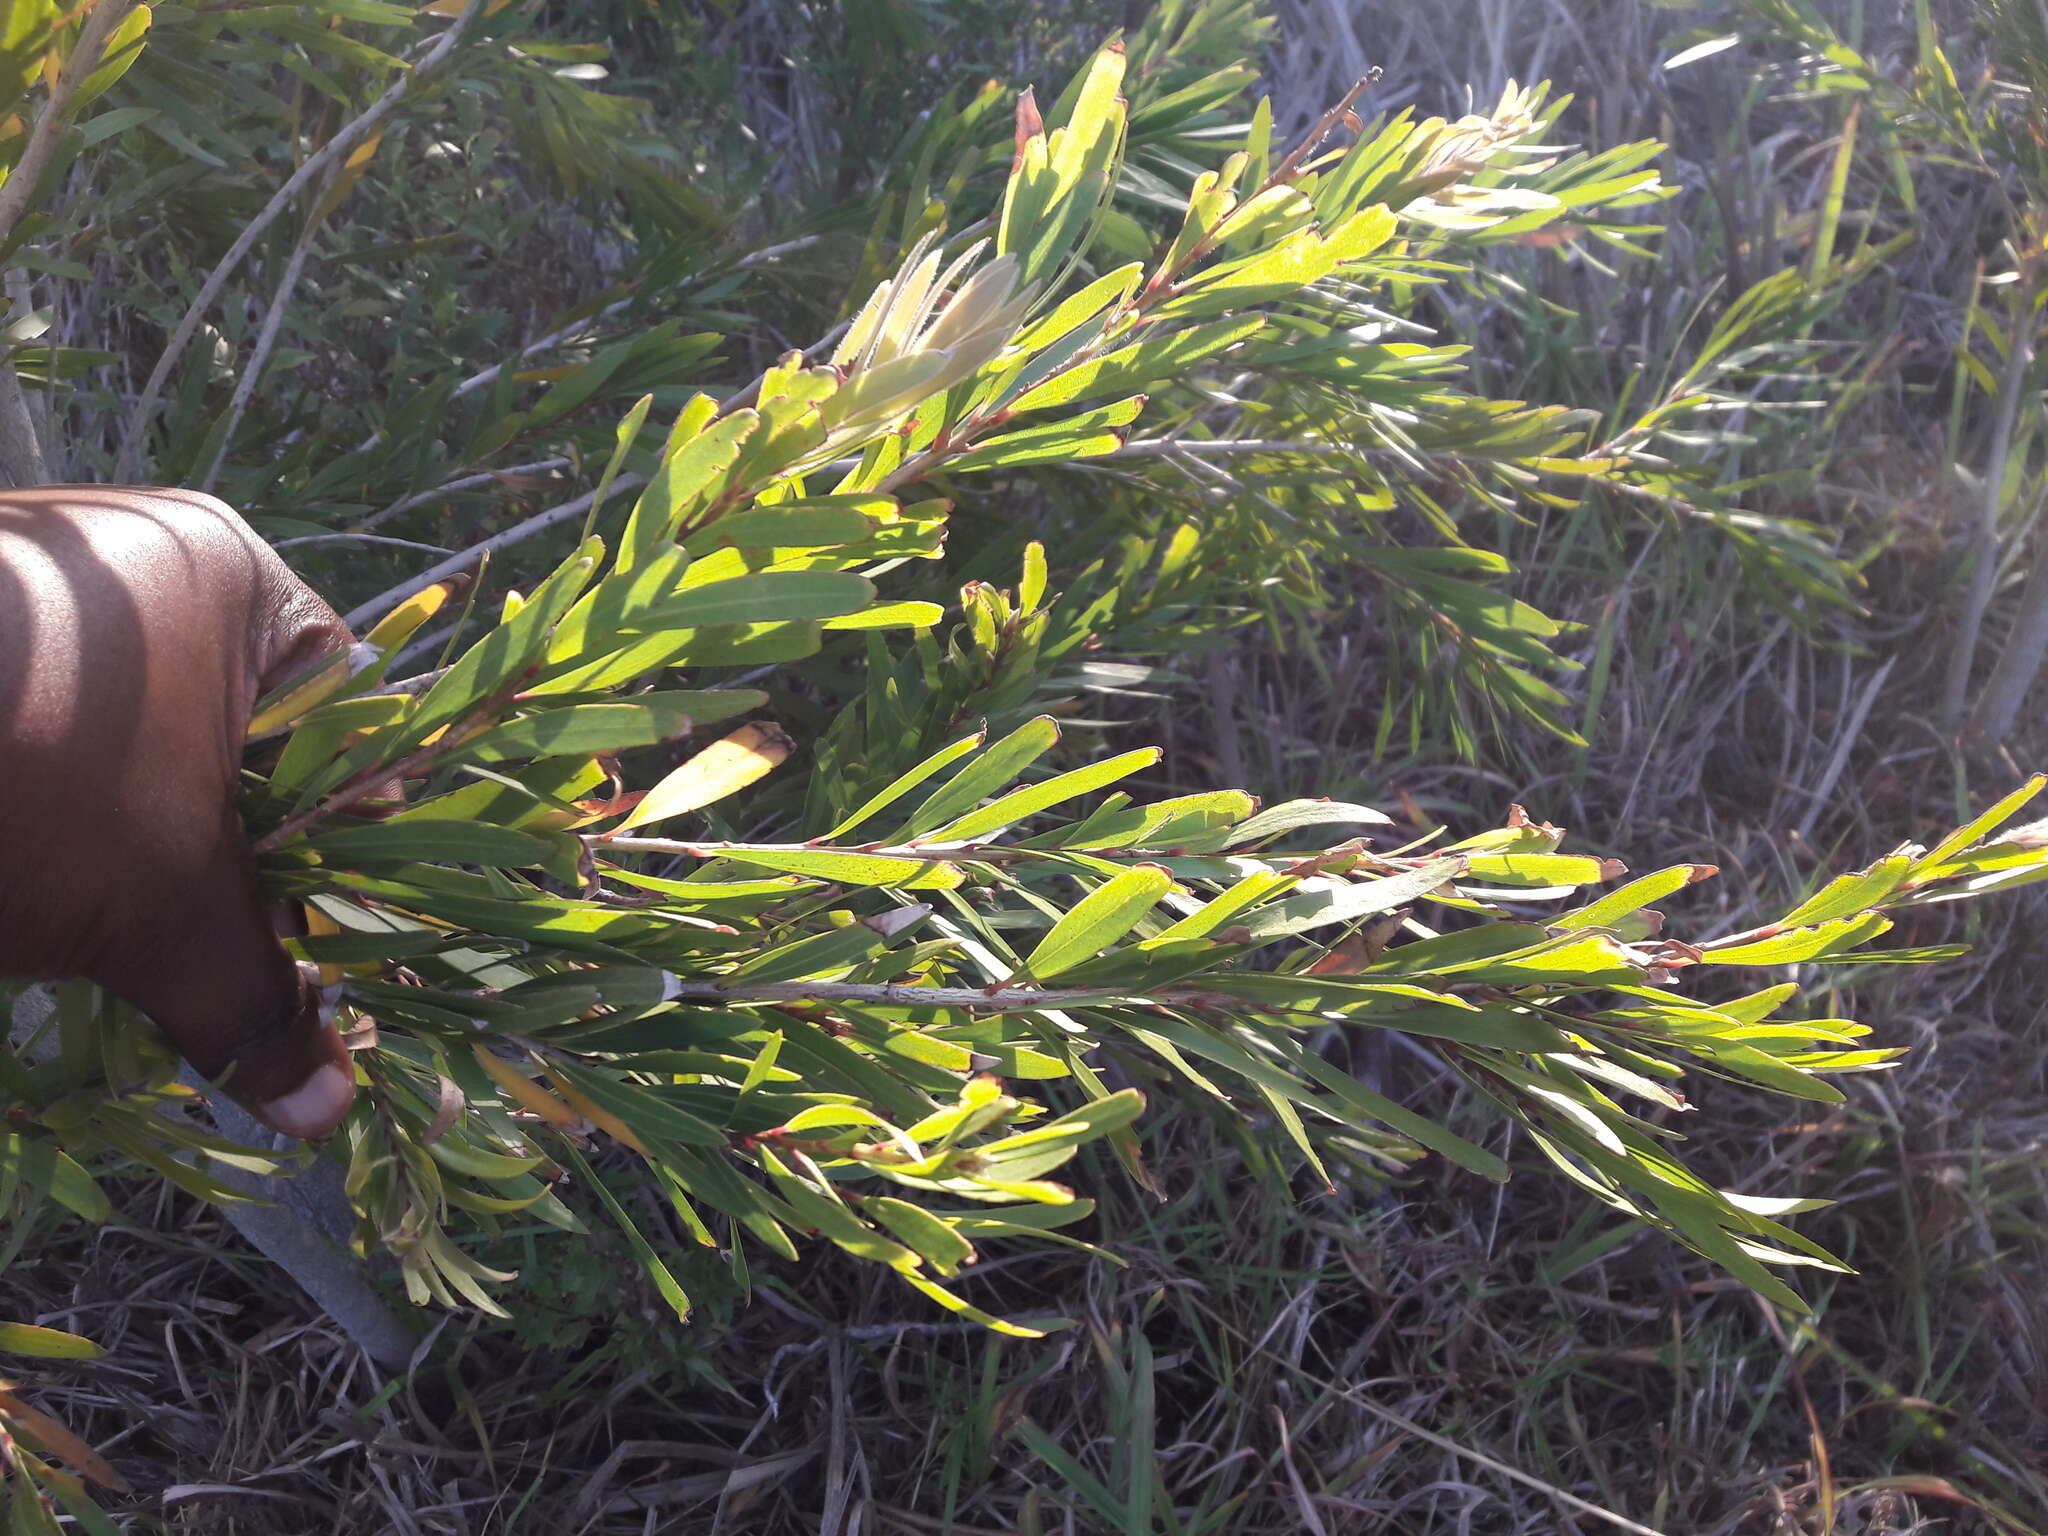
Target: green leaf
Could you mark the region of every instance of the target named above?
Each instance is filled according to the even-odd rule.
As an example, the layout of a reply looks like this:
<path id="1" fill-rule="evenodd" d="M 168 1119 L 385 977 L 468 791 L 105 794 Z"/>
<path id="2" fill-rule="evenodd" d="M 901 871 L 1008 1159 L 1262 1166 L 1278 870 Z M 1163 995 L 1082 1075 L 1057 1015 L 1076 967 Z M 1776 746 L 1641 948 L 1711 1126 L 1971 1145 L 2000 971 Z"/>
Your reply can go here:
<path id="1" fill-rule="evenodd" d="M 882 1236 L 857 1218 L 838 1197 L 792 1172 L 779 1156 L 764 1146 L 756 1154 L 777 1191 L 799 1219 L 838 1246 L 861 1258 L 907 1272 L 920 1262 L 911 1250 Z"/>
<path id="2" fill-rule="evenodd" d="M 860 612 L 828 619 L 822 622 L 823 629 L 836 631 L 910 627 L 928 629 L 940 623 L 945 616 L 945 609 L 937 604 L 917 600 L 875 605 Z"/>
<path id="3" fill-rule="evenodd" d="M 899 843 L 924 834 L 959 817 L 1004 786 L 1056 743 L 1060 731 L 1050 716 L 1038 716 L 990 746 L 925 800 L 890 840 Z M 960 744 L 956 743 L 947 753 L 958 752 Z"/>
<path id="4" fill-rule="evenodd" d="M 952 1224 L 915 1205 L 887 1196 L 869 1196 L 862 1201 L 862 1210 L 884 1225 L 941 1275 L 951 1276 L 957 1274 L 961 1266 L 972 1263 L 976 1256 L 973 1247 Z"/>
<path id="5" fill-rule="evenodd" d="M 688 733 L 693 726 L 708 724 L 765 704 L 766 695 L 758 690 L 732 690 L 728 692 L 683 692 L 643 694 L 618 702 L 560 707 L 525 715 L 495 727 L 459 749 L 460 759 L 473 762 L 498 762 L 554 756 L 586 757 L 669 741 Z"/>
<path id="6" fill-rule="evenodd" d="M 1441 858 L 1402 874 L 1375 879 L 1349 881 L 1320 876 L 1313 886 L 1305 884 L 1297 894 L 1252 915 L 1247 924 L 1254 938 L 1263 941 L 1389 912 L 1427 895 L 1458 876 L 1466 863 L 1461 857 Z"/>
<path id="7" fill-rule="evenodd" d="M 603 550 L 599 541 L 592 539 L 536 589 L 516 616 L 473 645 L 426 694 L 406 722 L 406 740 L 419 741 L 473 709 L 536 659 L 557 623 L 583 591 Z"/>
<path id="8" fill-rule="evenodd" d="M 614 1195 L 574 1145 L 565 1136 L 549 1138 L 559 1150 L 561 1159 L 577 1176 L 581 1187 L 593 1190 L 626 1240 L 629 1248 L 656 1290 L 670 1306 L 679 1322 L 687 1322 L 692 1311 L 688 1296 Z"/>
<path id="9" fill-rule="evenodd" d="M 67 1154 L 46 1142 L 32 1141 L 11 1133 L 0 1135 L 0 1170 L 17 1179 L 28 1189 L 51 1198 L 88 1221 L 103 1222 L 111 1216 L 111 1204 L 89 1174 Z"/>
<path id="10" fill-rule="evenodd" d="M 1548 920 L 1551 927 L 1574 929 L 1614 927 L 1649 904 L 1710 876 L 1715 871 L 1713 866 L 1681 865 L 1640 877 L 1576 911 L 1559 914 Z"/>
<path id="11" fill-rule="evenodd" d="M 651 558 L 672 535 L 684 516 L 709 498 L 736 460 L 742 444 L 759 422 L 754 410 L 740 409 L 713 423 L 708 418 L 717 405 L 706 396 L 699 396 L 686 407 L 662 464 L 643 491 L 627 523 L 618 558 L 618 570 L 631 571 Z"/>
<path id="12" fill-rule="evenodd" d="M 887 806 L 961 757 L 977 749 L 983 743 L 985 732 L 979 731 L 948 745 L 900 775 L 854 810 L 826 835 L 831 839 L 837 839 L 869 819 Z"/>
<path id="13" fill-rule="evenodd" d="M 99 62 L 80 85 L 71 105 L 74 113 L 91 103 L 117 82 L 136 62 L 145 44 L 146 35 L 152 23 L 152 8 L 147 5 L 137 5 L 117 24 L 104 45 Z"/>
<path id="14" fill-rule="evenodd" d="M 1861 872 L 1839 876 L 1779 920 L 1778 926 L 1785 928 L 1819 923 L 1859 913 L 1879 905 L 1906 880 L 1915 861 L 1905 853 L 1897 853 L 1876 862 Z"/>
<path id="15" fill-rule="evenodd" d="M 816 548 L 857 543 L 871 536 L 876 526 L 862 508 L 872 509 L 877 515 L 894 513 L 894 498 L 867 496 L 847 496 L 782 502 L 730 514 L 705 525 L 683 542 L 684 551 L 693 556 L 724 547 Z"/>
<path id="16" fill-rule="evenodd" d="M 1466 875 L 1498 884 L 1517 887 L 1570 888 L 1614 878 L 1625 871 L 1618 862 L 1588 856 L 1553 854 L 1508 854 L 1468 854 Z"/>
<path id="17" fill-rule="evenodd" d="M 917 841 L 937 843 L 967 841 L 992 833 L 1056 804 L 1100 788 L 1156 764 L 1161 754 L 1158 748 L 1143 748 L 1125 753 L 1014 791 L 922 836 Z"/>
<path id="18" fill-rule="evenodd" d="M 571 1066 L 558 1059 L 549 1060 L 549 1072 L 560 1074 L 574 1089 L 648 1141 L 687 1147 L 726 1148 L 727 1138 L 720 1128 L 666 1100 L 650 1088 L 625 1081 L 610 1074 Z"/>
<path id="19" fill-rule="evenodd" d="M 850 572 L 794 571 L 757 573 L 692 587 L 631 614 L 619 628 L 626 634 L 730 624 L 758 624 L 791 620 L 820 619 L 855 613 L 867 608 L 874 599 L 874 585 L 865 577 Z"/>
<path id="20" fill-rule="evenodd" d="M 1002 1319 L 966 1302 L 935 1282 L 913 1272 L 903 1272 L 903 1280 L 945 1309 L 997 1333 L 1013 1337 L 1032 1339 L 1045 1337 L 1048 1331 L 1072 1325 L 1063 1320 L 1056 1320 L 1043 1327 L 1036 1328 Z"/>
<path id="21" fill-rule="evenodd" d="M 1158 865 L 1144 864 L 1133 867 L 1097 888 L 1057 921 L 1024 962 L 1022 973 L 1042 982 L 1091 957 L 1122 939 L 1145 917 L 1173 885 L 1171 875 Z"/>
<path id="22" fill-rule="evenodd" d="M 1392 825 L 1391 819 L 1379 811 L 1364 806 L 1335 801 L 1302 799 L 1286 802 L 1267 809 L 1234 827 L 1220 846 L 1227 848 L 1241 846 L 1305 827 L 1332 824 L 1352 824 L 1374 826 Z"/>
<path id="23" fill-rule="evenodd" d="M 1916 878 L 1925 878 L 2010 820 L 2048 785 L 2048 775 L 2036 775 L 1980 815 L 1951 833 L 1914 864 L 1912 872 Z"/>
<path id="24" fill-rule="evenodd" d="M 1721 965 L 1778 965 L 1813 959 L 1837 950 L 1844 950 L 1891 929 L 1892 922 L 1876 914 L 1862 914 L 1786 931 L 1738 945 L 1705 949 L 1701 963 Z"/>
<path id="25" fill-rule="evenodd" d="M 1064 420 L 998 436 L 946 463 L 948 473 L 966 473 L 1046 462 L 1060 462 L 1083 459 L 1115 451 L 1124 441 L 1118 430 L 1133 421 L 1146 403 L 1141 395 Z"/>
<path id="26" fill-rule="evenodd" d="M 771 869 L 855 886 L 918 889 L 956 889 L 965 879 L 959 868 L 943 862 L 864 853 L 827 850 L 750 848 L 744 845 L 719 845 L 719 856 L 747 866 Z"/>
<path id="27" fill-rule="evenodd" d="M 1059 370 L 1011 403 L 1009 410 L 1019 412 L 1057 407 L 1101 394 L 1130 392 L 1163 380 L 1174 380 L 1195 364 L 1246 339 L 1264 327 L 1263 316 L 1216 321 L 1156 339 L 1151 338 L 1085 362 Z"/>
<path id="28" fill-rule="evenodd" d="M 558 843 L 547 837 L 480 822 L 410 818 L 332 830 L 308 839 L 304 845 L 329 863 L 347 866 L 367 862 L 463 863 L 511 868 L 541 867 L 557 851 Z"/>
<path id="29" fill-rule="evenodd" d="M 11 1322 L 0 1322 L 0 1351 L 40 1358 L 63 1359 L 95 1359 L 105 1354 L 103 1347 L 90 1340 L 74 1334 L 40 1326 Z"/>

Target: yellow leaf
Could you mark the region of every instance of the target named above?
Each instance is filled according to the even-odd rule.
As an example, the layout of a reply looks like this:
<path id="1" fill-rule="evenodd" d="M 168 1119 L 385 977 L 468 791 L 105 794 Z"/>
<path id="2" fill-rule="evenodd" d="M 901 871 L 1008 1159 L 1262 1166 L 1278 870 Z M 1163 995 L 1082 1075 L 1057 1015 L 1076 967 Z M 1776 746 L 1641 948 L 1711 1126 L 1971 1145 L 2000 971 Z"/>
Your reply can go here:
<path id="1" fill-rule="evenodd" d="M 381 144 L 381 131 L 373 134 L 348 155 L 343 166 L 334 173 L 326 191 L 309 216 L 309 228 L 320 224 L 346 199 L 360 180 Z"/>
<path id="2" fill-rule="evenodd" d="M 330 655 L 316 673 L 250 718 L 247 735 L 252 739 L 275 732 L 323 702 L 348 683 L 355 673 L 350 652 L 345 650 Z"/>
<path id="3" fill-rule="evenodd" d="M 671 772 L 643 798 L 616 830 L 623 831 L 695 810 L 732 794 L 763 777 L 792 754 L 796 744 L 773 722 L 752 722 L 715 742 Z"/>
<path id="4" fill-rule="evenodd" d="M 476 1043 L 472 1048 L 478 1061 L 504 1093 L 516 1103 L 548 1123 L 563 1127 L 572 1127 L 579 1123 L 579 1112 L 482 1045 Z"/>
<path id="5" fill-rule="evenodd" d="M 43 1450 L 69 1462 L 87 1477 L 103 1486 L 122 1492 L 130 1492 L 130 1484 L 105 1458 L 55 1418 L 22 1402 L 10 1391 L 0 1390 L 0 1417 L 4 1417 L 11 1431 L 24 1435 Z"/>
<path id="6" fill-rule="evenodd" d="M 631 1148 L 647 1156 L 652 1156 L 647 1147 L 634 1132 L 615 1116 L 602 1109 L 568 1083 L 564 1077 L 550 1070 L 549 1077 L 554 1090 L 562 1099 L 581 1113 L 583 1117 Z"/>
<path id="7" fill-rule="evenodd" d="M 365 637 L 365 643 L 374 647 L 382 654 L 387 654 L 402 644 L 445 605 L 448 600 L 466 589 L 470 579 L 467 575 L 459 575 L 433 585 L 415 594 L 383 617 Z"/>
<path id="8" fill-rule="evenodd" d="M 328 936 L 338 934 L 342 931 L 339 925 L 324 912 L 307 902 L 303 907 L 308 936 Z M 318 978 L 322 987 L 331 986 L 342 981 L 344 973 L 340 966 L 329 963 L 322 963 L 317 966 Z"/>

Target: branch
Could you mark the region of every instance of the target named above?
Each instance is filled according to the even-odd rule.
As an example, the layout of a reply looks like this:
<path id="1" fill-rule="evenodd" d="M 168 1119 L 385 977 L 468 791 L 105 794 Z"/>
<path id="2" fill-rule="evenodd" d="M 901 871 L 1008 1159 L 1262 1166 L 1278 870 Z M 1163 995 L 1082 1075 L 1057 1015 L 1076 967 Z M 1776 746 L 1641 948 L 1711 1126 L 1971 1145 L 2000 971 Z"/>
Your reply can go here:
<path id="1" fill-rule="evenodd" d="M 1964 730 L 1965 739 L 1995 747 L 2007 738 L 2048 654 L 2048 525 L 2044 525 L 2043 496 L 2037 496 L 2034 523 L 2034 560 L 2019 601 L 2019 614 Z"/>
<path id="2" fill-rule="evenodd" d="M 9 359 L 0 362 L 0 485 L 23 487 L 47 484 L 50 477 L 33 417 L 13 362 Z"/>
<path id="3" fill-rule="evenodd" d="M 779 852 L 798 853 L 836 852 L 939 863 L 976 862 L 1006 862 L 1024 858 L 1045 857 L 1056 850 L 1031 850 L 1010 845 L 966 844 L 943 848 L 916 846 L 892 847 L 863 845 L 853 848 L 828 848 L 815 843 L 761 844 L 687 841 L 619 835 L 598 835 L 586 841 L 611 850 L 679 855 L 701 858 L 733 857 L 743 859 L 747 853 Z M 1091 858 L 1128 850 L 1089 850 Z M 1161 850 L 1147 850 L 1148 856 L 1158 858 Z"/>
<path id="4" fill-rule="evenodd" d="M 167 381 L 217 298 L 254 245 L 306 187 L 325 174 L 397 108 L 418 82 L 429 75 L 452 51 L 486 0 L 468 0 L 461 14 L 418 63 L 401 75 L 371 106 L 346 125 L 301 164 L 246 227 L 208 275 L 159 358 L 128 420 L 116 458 L 115 481 L 131 481 L 137 473 L 143 439 Z"/>
<path id="5" fill-rule="evenodd" d="M 225 425 L 209 466 L 198 488 L 203 493 L 211 493 L 259 379 L 276 344 L 286 312 L 311 253 L 316 226 L 310 223 L 295 245 L 260 328 L 249 359 L 231 397 Z"/>
<path id="6" fill-rule="evenodd" d="M 2005 482 L 2005 471 L 2026 372 L 2032 360 L 2034 340 L 2031 270 L 2028 266 L 2013 291 L 2012 324 L 1996 408 L 1991 442 L 1984 468 L 1978 524 L 1974 532 L 1976 558 L 1948 671 L 1942 702 L 1944 727 L 1953 736 L 1964 721 L 1982 624 L 1993 594 L 2000 551 L 1999 520 Z"/>
<path id="7" fill-rule="evenodd" d="M 391 1306 L 373 1283 L 369 1267 L 344 1246 L 355 1218 L 345 1190 L 341 1167 L 323 1158 L 295 1175 L 268 1177 L 208 1159 L 206 1175 L 266 1204 L 222 1203 L 219 1213 L 257 1250 L 274 1263 L 379 1366 L 390 1372 L 404 1372 L 420 1344 L 415 1320 Z M 276 1137 L 187 1066 L 179 1080 L 206 1095 L 214 1124 L 225 1138 L 260 1150 L 287 1139 Z"/>
<path id="8" fill-rule="evenodd" d="M 1064 1008 L 1090 1002 L 1173 1003 L 1228 1007 L 1249 1012 L 1254 1005 L 1245 1000 L 1197 988 L 1168 987 L 1135 993 L 1119 987 L 1082 987 L 1054 988 L 1000 985 L 991 987 L 931 987 L 897 983 L 836 983 L 830 982 L 726 983 L 676 980 L 664 986 L 665 1000 L 783 1003 L 855 1003 L 894 1007 L 956 1007 L 1001 1012 L 1023 1012 Z"/>
<path id="9" fill-rule="evenodd" d="M 0 188 L 0 247 L 7 244 L 53 157 L 69 115 L 71 100 L 98 62 L 106 41 L 131 8 L 131 0 L 102 0 L 87 18 L 76 45 L 66 59 L 17 163 Z"/>
<path id="10" fill-rule="evenodd" d="M 444 728 L 394 764 L 373 763 L 346 780 L 325 799 L 292 816 L 250 846 L 259 857 L 374 794 L 381 786 L 413 777 L 465 743 L 472 734 L 504 710 L 527 678 L 522 676 L 485 697 L 472 711 Z"/>
<path id="11" fill-rule="evenodd" d="M 1364 451 L 1352 444 L 1315 440 L 1228 439 L 1220 440 L 1191 440 L 1171 438 L 1131 441 L 1120 448 L 1094 458 L 1169 457 L 1184 453 L 1198 455 L 1223 455 L 1243 453 L 1314 453 L 1364 457 Z"/>
<path id="12" fill-rule="evenodd" d="M 596 495 L 594 491 L 545 511 L 440 562 L 424 572 L 356 606 L 343 619 L 353 629 L 359 629 L 400 602 L 440 580 L 477 563 L 488 554 L 523 541 L 560 524 L 583 516 L 590 508 Z M 623 474 L 615 478 L 609 488 L 611 495 L 638 488 L 646 483 L 644 476 Z"/>
<path id="13" fill-rule="evenodd" d="M 273 548 L 280 549 L 298 546 L 337 542 L 352 542 L 409 549 L 444 555 L 455 553 L 446 547 L 399 538 L 352 531 L 298 536 L 274 544 Z"/>
<path id="14" fill-rule="evenodd" d="M 492 365 L 461 381 L 450 394 L 451 402 L 493 384 L 506 368 L 554 347 L 585 340 L 599 323 L 628 309 L 638 299 L 636 294 L 605 305 L 587 317 L 574 321 L 523 345 L 515 357 Z M 817 243 L 821 236 L 804 236 L 754 251 L 731 263 L 731 271 L 744 270 Z M 362 453 L 374 447 L 385 435 L 381 426 L 357 445 L 353 452 Z"/>
<path id="15" fill-rule="evenodd" d="M 570 466 L 571 459 L 559 456 L 523 464 L 461 476 L 425 490 L 412 493 L 361 519 L 354 526 L 353 533 L 366 532 L 406 512 L 453 494 L 516 475 L 540 473 Z M 280 549 L 334 535 L 300 537 L 277 542 L 273 547 Z"/>
<path id="16" fill-rule="evenodd" d="M 574 322 L 525 345 L 512 362 L 523 361 L 537 353 L 564 344 L 585 339 L 597 323 L 624 311 L 636 301 L 634 295 L 605 306 L 587 318 Z M 732 263 L 732 270 L 741 270 L 817 243 L 819 236 L 805 236 L 751 253 Z M 502 361 L 464 380 L 452 390 L 451 399 L 459 399 L 496 381 L 508 364 Z"/>

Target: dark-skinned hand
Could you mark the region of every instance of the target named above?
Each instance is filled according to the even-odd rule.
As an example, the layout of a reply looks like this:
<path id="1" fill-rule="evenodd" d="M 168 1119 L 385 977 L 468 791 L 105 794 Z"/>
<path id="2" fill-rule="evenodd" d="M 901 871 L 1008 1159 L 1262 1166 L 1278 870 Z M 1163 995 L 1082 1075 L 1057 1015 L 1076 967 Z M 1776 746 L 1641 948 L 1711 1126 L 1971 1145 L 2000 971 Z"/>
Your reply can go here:
<path id="1" fill-rule="evenodd" d="M 343 622 L 230 508 L 209 496 L 176 490 L 59 486 L 0 492 L 0 974 L 41 978 L 85 977 L 142 1011 L 194 1067 L 278 1131 L 312 1138 L 334 1130 L 352 1103 L 355 1077 L 312 975 L 282 949 L 235 803 L 246 724 L 260 695 L 353 639 Z"/>

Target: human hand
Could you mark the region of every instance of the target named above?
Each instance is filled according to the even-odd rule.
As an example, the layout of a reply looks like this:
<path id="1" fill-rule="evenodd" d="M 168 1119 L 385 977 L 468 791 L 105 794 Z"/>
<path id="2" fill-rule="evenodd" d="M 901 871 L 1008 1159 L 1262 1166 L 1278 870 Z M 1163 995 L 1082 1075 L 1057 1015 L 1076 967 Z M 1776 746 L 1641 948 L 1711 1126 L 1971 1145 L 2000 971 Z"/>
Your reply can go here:
<path id="1" fill-rule="evenodd" d="M 177 490 L 60 486 L 0 492 L 0 975 L 87 978 L 146 1013 L 193 1066 L 278 1131 L 311 1138 L 334 1130 L 354 1099 L 354 1073 L 309 968 L 296 966 L 281 946 L 235 803 L 246 724 L 260 695 L 353 639 L 343 622 L 233 511 L 211 496 Z"/>

